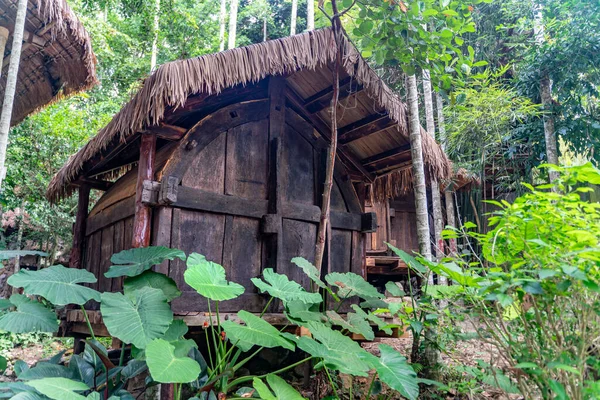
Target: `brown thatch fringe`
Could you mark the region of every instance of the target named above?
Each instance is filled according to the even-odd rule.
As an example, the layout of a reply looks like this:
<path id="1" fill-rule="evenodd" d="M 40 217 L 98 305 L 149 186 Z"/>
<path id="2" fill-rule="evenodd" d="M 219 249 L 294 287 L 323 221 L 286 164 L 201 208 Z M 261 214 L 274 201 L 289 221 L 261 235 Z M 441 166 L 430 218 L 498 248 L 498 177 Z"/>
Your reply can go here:
<path id="1" fill-rule="evenodd" d="M 89 89 L 98 83 L 96 76 L 96 58 L 93 52 L 89 35 L 81 23 L 64 0 L 30 0 L 29 9 L 36 9 L 33 13 L 28 10 L 27 19 L 27 24 L 49 42 L 44 49 L 51 49 L 54 53 L 60 46 L 53 46 L 51 42 L 59 41 L 63 49 L 57 54 L 51 55 L 44 53 L 44 61 L 34 56 L 28 57 L 26 51 L 21 63 L 19 75 L 19 90 L 16 94 L 16 98 L 11 123 L 15 125 L 31 114 L 68 96 L 76 94 Z M 49 72 L 45 69 L 51 69 L 52 73 L 58 74 L 63 85 L 58 92 L 49 79 Z M 0 7 L 10 9 L 9 5 L 17 0 L 0 0 Z M 5 81 L 0 84 L 3 93 Z"/>
<path id="2" fill-rule="evenodd" d="M 333 61 L 336 49 L 331 29 L 327 28 L 186 60 L 176 61 L 164 64 L 145 80 L 140 90 L 115 116 L 110 122 L 73 157 L 63 167 L 53 179 L 47 192 L 48 199 L 53 202 L 70 195 L 73 190 L 71 184 L 81 172 L 85 162 L 104 150 L 117 138 L 121 141 L 134 134 L 161 122 L 167 107 L 175 109 L 184 105 L 188 97 L 200 93 L 217 94 L 226 88 L 241 84 L 253 83 L 271 75 L 282 75 L 303 69 L 314 70 Z M 361 84 L 368 95 L 396 121 L 400 132 L 408 138 L 406 107 L 368 65 L 351 43 L 344 38 L 345 49 L 343 63 L 344 70 Z M 428 134 L 424 132 L 423 147 L 428 171 L 441 179 L 450 175 L 450 165 L 442 150 Z"/>

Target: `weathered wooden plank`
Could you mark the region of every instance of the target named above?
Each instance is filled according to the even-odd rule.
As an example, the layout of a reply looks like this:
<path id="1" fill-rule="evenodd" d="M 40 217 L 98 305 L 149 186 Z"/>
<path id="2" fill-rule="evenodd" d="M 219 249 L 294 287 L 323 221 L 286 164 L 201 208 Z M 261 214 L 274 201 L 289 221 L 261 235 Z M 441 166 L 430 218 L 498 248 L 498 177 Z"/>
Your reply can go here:
<path id="1" fill-rule="evenodd" d="M 125 220 L 121 220 L 114 223 L 113 247 L 113 251 L 115 254 L 120 252 L 120 251 L 124 250 L 125 236 Z M 122 278 L 111 278 L 111 287 L 110 291 L 117 292 L 122 290 Z"/>
<path id="2" fill-rule="evenodd" d="M 153 237 L 152 242 L 154 246 L 160 246 L 171 247 L 172 218 L 173 210 L 171 207 L 157 207 L 154 211 Z M 155 271 L 168 275 L 169 273 L 169 261 L 165 260 L 160 264 L 154 267 Z"/>
<path id="3" fill-rule="evenodd" d="M 362 163 L 366 166 L 383 161 L 387 159 L 392 157 L 396 157 L 400 154 L 407 152 L 410 152 L 410 144 L 406 144 L 380 153 L 370 157 L 364 159 Z"/>
<path id="4" fill-rule="evenodd" d="M 346 145 L 356 140 L 381 132 L 398 124 L 386 115 L 374 114 L 348 125 L 343 127 L 338 131 L 339 135 L 340 145 Z"/>
<path id="5" fill-rule="evenodd" d="M 268 179 L 268 160 L 269 120 L 265 119 L 260 121 L 252 122 L 230 129 L 227 133 L 227 148 L 225 178 L 225 194 L 242 198 L 267 199 Z"/>
<path id="6" fill-rule="evenodd" d="M 191 128 L 188 132 L 181 140 L 179 146 L 174 152 L 171 158 L 166 165 L 163 174 L 164 177 L 173 176 L 177 177 L 181 180 L 188 168 L 199 153 L 215 139 L 228 130 L 251 121 L 258 121 L 267 117 L 269 112 L 267 104 L 267 100 L 254 100 L 230 105 L 208 115 Z"/>
<path id="7" fill-rule="evenodd" d="M 69 263 L 70 268 L 81 268 L 82 256 L 85 237 L 87 215 L 88 215 L 89 202 L 90 186 L 86 185 L 80 185 L 78 193 L 78 203 L 75 224 L 73 230 L 73 240 Z"/>
<path id="8" fill-rule="evenodd" d="M 176 190 L 180 190 L 176 185 L 180 183 L 183 186 L 212 192 L 220 194 L 224 194 L 225 176 L 225 168 L 226 134 L 221 134 L 205 146 L 204 150 L 200 152 L 192 159 L 185 159 L 189 163 L 183 177 L 172 175 L 165 175 L 162 184 L 164 187 L 166 181 L 171 185 L 175 185 Z"/>
<path id="9" fill-rule="evenodd" d="M 130 197 L 122 200 L 94 215 L 87 218 L 86 227 L 86 236 L 118 221 L 134 215 L 135 209 L 135 196 Z"/>
<path id="10" fill-rule="evenodd" d="M 254 219 L 239 217 L 228 216 L 226 222 L 226 229 L 224 246 L 223 251 L 223 265 L 226 269 L 229 279 L 244 286 L 247 294 L 258 292 L 252 282 L 250 278 L 259 277 L 262 269 L 261 254 L 261 242 L 259 221 Z M 262 310 L 250 310 L 244 306 L 245 310 L 253 312 L 259 312 Z"/>
<path id="11" fill-rule="evenodd" d="M 159 123 L 157 126 L 153 126 L 146 130 L 147 133 L 154 133 L 159 138 L 167 140 L 175 141 L 179 140 L 187 133 L 187 129 L 182 127 L 163 123 Z"/>
<path id="12" fill-rule="evenodd" d="M 333 93 L 333 87 L 329 87 L 318 93 L 312 96 L 305 101 L 305 106 L 308 111 L 313 114 L 317 113 L 331 106 L 331 100 Z M 339 93 L 339 100 L 342 100 L 348 97 L 356 94 L 362 91 L 363 87 L 356 80 L 350 77 L 344 79 L 340 82 Z"/>
<path id="13" fill-rule="evenodd" d="M 296 202 L 313 205 L 315 196 L 311 189 L 315 187 L 314 183 L 313 148 L 311 144 L 293 130 L 287 130 L 286 133 L 283 151 L 283 164 L 285 164 L 283 182 L 284 188 L 283 193 L 285 201 L 292 202 Z"/>
<path id="14" fill-rule="evenodd" d="M 310 280 L 296 265 L 292 264 L 290 260 L 294 257 L 300 256 L 314 263 L 317 226 L 316 224 L 283 218 L 283 260 L 286 260 L 279 267 L 277 272 L 285 274 L 291 279 L 301 284 L 306 288 L 310 288 Z"/>
<path id="15" fill-rule="evenodd" d="M 105 277 L 104 274 L 107 271 L 111 264 L 110 259 L 113 253 L 114 239 L 114 225 L 110 225 L 101 231 L 101 245 L 98 280 L 99 290 L 102 292 L 107 291 L 111 291 L 112 287 L 111 279 Z"/>
<path id="16" fill-rule="evenodd" d="M 154 178 L 154 166 L 156 151 L 156 134 L 143 134 L 141 138 L 140 154 L 139 158 L 135 200 L 135 211 L 133 231 L 132 247 L 136 248 L 141 247 L 148 247 L 150 244 L 151 216 L 152 208 L 142 202 L 143 186 L 144 181 L 152 181 Z"/>
<path id="17" fill-rule="evenodd" d="M 365 243 L 365 237 L 366 235 L 359 232 L 354 231 L 352 234 L 352 243 L 351 262 L 351 266 L 350 271 L 359 275 L 366 279 L 367 275 L 365 259 L 366 252 Z"/>
<path id="18" fill-rule="evenodd" d="M 91 243 L 91 247 L 90 258 L 88 259 L 89 267 L 85 269 L 87 269 L 91 272 L 98 278 L 98 281 L 90 286 L 96 290 L 100 290 L 99 286 L 100 282 L 100 277 L 101 249 L 101 240 L 102 232 L 98 231 L 90 236 Z"/>

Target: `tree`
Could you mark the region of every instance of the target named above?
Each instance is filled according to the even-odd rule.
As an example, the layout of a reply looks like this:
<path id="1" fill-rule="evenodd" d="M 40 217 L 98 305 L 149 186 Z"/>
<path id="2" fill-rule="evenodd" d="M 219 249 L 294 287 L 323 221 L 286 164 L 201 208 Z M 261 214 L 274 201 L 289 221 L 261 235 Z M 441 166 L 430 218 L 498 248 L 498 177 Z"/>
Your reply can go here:
<path id="1" fill-rule="evenodd" d="M 309 31 L 314 30 L 315 26 L 315 20 L 314 1 L 312 0 L 307 0 L 307 16 L 306 20 L 307 22 L 306 30 Z"/>
<path id="2" fill-rule="evenodd" d="M 219 51 L 223 51 L 225 47 L 225 33 L 226 11 L 226 5 L 227 1 L 225 0 L 221 0 L 220 3 L 219 26 Z"/>
<path id="3" fill-rule="evenodd" d="M 2 187 L 2 182 L 6 173 L 5 161 L 13 107 L 22 48 L 23 37 L 27 8 L 27 0 L 19 0 L 17 7 L 11 54 L 11 61 L 9 67 L 5 89 L 4 98 L 0 120 L 0 190 Z"/>
<path id="4" fill-rule="evenodd" d="M 230 7 L 229 27 L 228 42 L 228 49 L 236 48 L 236 34 L 237 26 L 238 4 L 238 0 L 231 0 Z"/>
<path id="5" fill-rule="evenodd" d="M 150 68 L 150 72 L 153 72 L 156 67 L 156 63 L 158 50 L 159 24 L 160 20 L 160 0 L 155 0 L 155 7 L 153 19 L 153 39 L 152 44 Z"/>
<path id="6" fill-rule="evenodd" d="M 298 0 L 292 0 L 292 9 L 291 13 L 290 30 L 290 35 L 294 35 L 296 34 L 297 12 L 298 4 Z"/>

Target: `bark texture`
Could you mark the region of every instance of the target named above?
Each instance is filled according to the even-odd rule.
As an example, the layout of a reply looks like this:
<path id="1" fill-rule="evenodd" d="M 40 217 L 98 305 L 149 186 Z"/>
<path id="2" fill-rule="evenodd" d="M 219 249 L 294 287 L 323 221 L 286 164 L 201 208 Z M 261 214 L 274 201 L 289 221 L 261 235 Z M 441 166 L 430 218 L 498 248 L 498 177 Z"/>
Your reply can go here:
<path id="1" fill-rule="evenodd" d="M 151 57 L 151 63 L 150 72 L 153 72 L 155 70 L 157 61 L 158 45 L 159 26 L 160 18 L 160 0 L 155 0 L 155 12 L 153 22 L 153 35 L 154 35 L 152 44 Z"/>
<path id="2" fill-rule="evenodd" d="M 456 228 L 456 214 L 454 198 L 454 189 L 452 185 L 447 185 L 444 193 L 445 197 L 446 213 L 446 225 L 451 227 Z M 443 110 L 443 100 L 439 93 L 435 94 L 436 101 L 437 117 L 437 121 L 439 137 L 443 150 L 446 151 L 447 147 L 447 137 L 445 127 L 445 120 Z M 456 239 L 448 239 L 448 253 L 454 256 L 457 252 L 457 244 Z"/>
<path id="3" fill-rule="evenodd" d="M 0 190 L 6 172 L 5 163 L 10 125 L 14 102 L 17 79 L 21 56 L 24 29 L 28 0 L 19 0 L 17 7 L 17 11 L 13 36 L 13 40 L 11 52 L 11 59 L 8 71 L 5 89 L 5 93 L 0 120 Z"/>
<path id="4" fill-rule="evenodd" d="M 2 73 L 2 72 L 5 47 L 8 40 L 9 32 L 7 28 L 0 26 L 0 77 Z"/>
<path id="5" fill-rule="evenodd" d="M 419 246 L 419 250 L 422 256 L 429 260 L 433 259 L 432 258 L 429 234 L 430 232 L 429 221 L 427 209 L 427 198 L 421 135 L 421 127 L 419 119 L 418 94 L 416 79 L 415 74 L 407 77 L 408 110 L 412 165 L 414 193 L 416 209 L 417 235 Z"/>
<path id="6" fill-rule="evenodd" d="M 307 0 L 307 31 L 311 31 L 314 30 L 314 12 L 315 14 L 314 7 L 314 1 L 312 0 Z"/>
<path id="7" fill-rule="evenodd" d="M 226 13 L 226 0 L 221 0 L 220 3 L 219 26 L 220 27 L 219 32 L 219 51 L 223 51 L 225 48 L 225 35 Z"/>
<path id="8" fill-rule="evenodd" d="M 238 0 L 231 0 L 230 9 L 229 25 L 228 40 L 228 50 L 236 47 L 235 43 L 236 43 L 237 20 L 238 8 Z"/>
<path id="9" fill-rule="evenodd" d="M 297 16 L 298 0 L 292 0 L 291 18 L 290 27 L 290 35 L 295 35 L 296 33 L 297 20 Z"/>
<path id="10" fill-rule="evenodd" d="M 544 74 L 540 82 L 540 91 L 543 108 L 545 112 L 544 117 L 544 133 L 546 149 L 546 154 L 548 163 L 554 164 L 558 165 L 558 159 L 557 140 L 556 136 L 553 111 L 552 88 L 552 84 L 547 74 Z M 549 171 L 549 177 L 551 182 L 558 178 L 558 171 Z"/>

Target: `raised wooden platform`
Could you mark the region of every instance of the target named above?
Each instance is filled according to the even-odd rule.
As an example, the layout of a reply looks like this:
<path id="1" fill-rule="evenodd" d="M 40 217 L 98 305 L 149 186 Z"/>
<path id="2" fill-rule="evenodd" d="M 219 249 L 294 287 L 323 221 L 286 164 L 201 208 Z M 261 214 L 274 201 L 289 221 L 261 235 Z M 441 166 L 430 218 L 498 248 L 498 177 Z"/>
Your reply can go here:
<path id="1" fill-rule="evenodd" d="M 399 257 L 393 256 L 371 254 L 366 256 L 367 271 L 369 274 L 390 275 L 408 275 L 408 267 Z"/>

